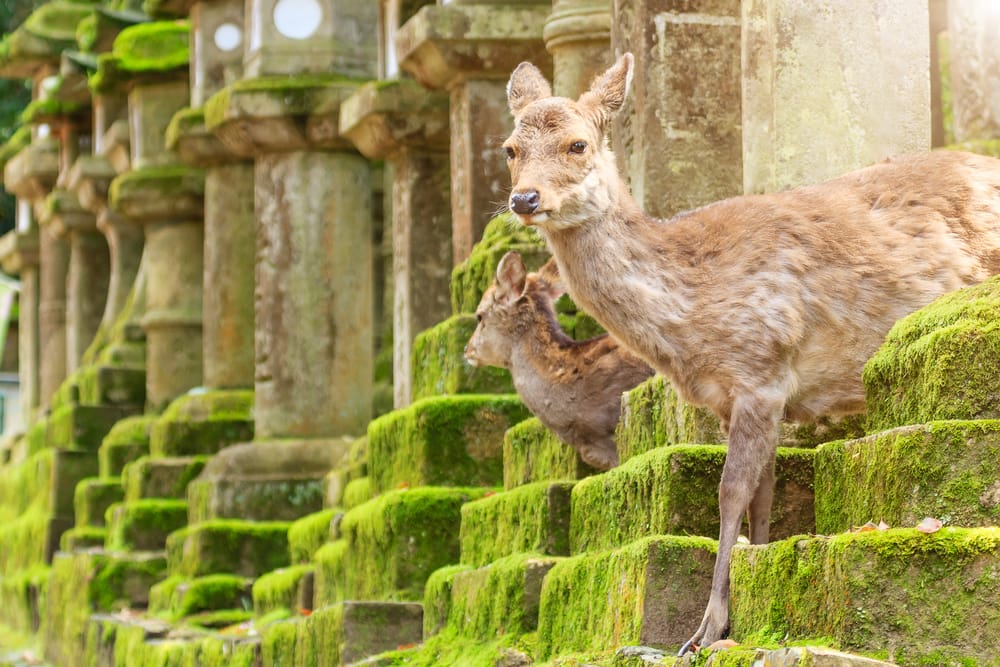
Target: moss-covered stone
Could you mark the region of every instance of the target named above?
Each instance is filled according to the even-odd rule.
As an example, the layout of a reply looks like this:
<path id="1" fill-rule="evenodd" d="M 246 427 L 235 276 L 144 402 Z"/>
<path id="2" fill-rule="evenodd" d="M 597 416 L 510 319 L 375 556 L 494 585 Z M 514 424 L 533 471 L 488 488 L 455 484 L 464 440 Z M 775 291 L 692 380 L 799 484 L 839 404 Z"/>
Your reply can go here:
<path id="1" fill-rule="evenodd" d="M 28 16 L 22 25 L 4 37 L 0 45 L 0 69 L 6 77 L 29 78 L 38 65 L 47 64 L 54 65 L 58 63 L 58 56 L 62 50 L 75 47 L 75 30 L 78 23 L 90 13 L 91 7 L 86 3 L 63 0 L 54 0 L 40 6 Z"/>
<path id="2" fill-rule="evenodd" d="M 468 395 L 427 399 L 419 401 L 404 409 L 395 411 L 370 423 L 368 430 L 370 470 L 375 490 L 381 492 L 403 485 L 483 485 L 498 486 L 503 482 L 502 467 L 503 434 L 512 425 L 526 418 L 530 414 L 516 396 Z"/>
<path id="3" fill-rule="evenodd" d="M 716 547 L 714 540 L 697 537 L 648 537 L 614 551 L 596 552 L 560 560 L 548 573 L 543 584 L 539 618 L 537 658 L 544 660 L 561 653 L 606 650 L 626 644 L 639 644 L 651 646 L 679 646 L 699 623 L 709 594 Z"/>
<path id="4" fill-rule="evenodd" d="M 292 665 L 296 667 L 323 664 L 354 664 L 366 658 L 403 645 L 417 643 L 421 638 L 421 608 L 419 604 L 382 602 L 344 602 L 317 610 L 300 622 L 283 624 L 289 627 L 269 636 L 265 635 L 263 656 L 265 665 Z M 290 635 L 293 628 L 295 633 L 295 645 L 291 648 Z"/>
<path id="5" fill-rule="evenodd" d="M 254 613 L 256 617 L 260 618 L 280 609 L 292 610 L 297 612 L 300 608 L 311 609 L 313 605 L 302 606 L 301 590 L 304 579 L 312 576 L 315 567 L 311 565 L 305 564 L 281 568 L 263 575 L 254 581 L 252 595 Z"/>
<path id="6" fill-rule="evenodd" d="M 799 637 L 821 636 L 833 638 L 843 648 L 875 652 L 900 664 L 989 664 L 1000 651 L 1000 528 L 957 529 L 945 527 L 930 536 L 909 528 L 847 534 L 826 538 L 794 538 L 767 545 L 735 548 L 731 571 L 731 632 L 737 639 L 758 632 Z"/>
<path id="7" fill-rule="evenodd" d="M 718 487 L 726 452 L 724 445 L 681 445 L 656 449 L 636 457 L 606 473 L 579 481 L 573 489 L 570 537 L 571 553 L 618 547 L 650 534 L 688 534 L 715 537 L 719 531 Z M 812 488 L 814 450 L 778 448 L 775 497 L 771 517 L 771 534 L 775 537 L 784 537 L 814 530 L 814 514 Z"/>
<path id="8" fill-rule="evenodd" d="M 315 551 L 328 542 L 339 538 L 339 518 L 343 512 L 336 509 L 327 509 L 306 516 L 292 523 L 288 535 L 291 562 L 297 564 L 310 562 Z"/>
<path id="9" fill-rule="evenodd" d="M 412 392 L 414 400 L 443 395 L 485 393 L 508 394 L 514 391 L 512 378 L 506 369 L 489 366 L 473 366 L 464 359 L 464 348 L 475 329 L 477 323 L 473 314 L 459 314 L 417 334 L 413 343 L 411 368 Z"/>
<path id="10" fill-rule="evenodd" d="M 512 214 L 507 213 L 493 218 L 484 229 L 482 238 L 474 247 L 469 257 L 453 269 L 450 283 L 452 310 L 453 314 L 474 313 L 483 295 L 494 279 L 500 258 L 508 251 L 515 250 L 520 253 L 529 272 L 542 266 L 549 257 L 544 241 L 536 231 L 519 223 Z"/>
<path id="11" fill-rule="evenodd" d="M 368 475 L 368 441 L 366 435 L 353 440 L 348 450 L 347 460 L 332 470 L 326 477 L 326 495 L 324 503 L 325 508 L 343 507 L 343 498 L 346 486 L 352 481 Z"/>
<path id="12" fill-rule="evenodd" d="M 375 495 L 371 478 L 366 476 L 355 479 L 348 483 L 343 494 L 343 500 L 344 508 L 348 510 L 363 504 L 372 499 Z"/>
<path id="13" fill-rule="evenodd" d="M 187 524 L 187 503 L 183 500 L 150 498 L 111 505 L 106 512 L 106 523 L 108 527 L 107 548 L 118 550 L 162 550 L 166 544 L 167 536 Z"/>
<path id="14" fill-rule="evenodd" d="M 49 416 L 46 437 L 48 446 L 96 451 L 117 422 L 136 413 L 133 408 L 110 406 L 96 406 L 69 404 L 58 409 Z"/>
<path id="15" fill-rule="evenodd" d="M 75 489 L 74 504 L 77 527 L 103 527 L 105 523 L 105 512 L 113 503 L 122 502 L 124 495 L 120 478 L 116 477 L 103 478 L 95 477 L 82 480 Z"/>
<path id="16" fill-rule="evenodd" d="M 125 465 L 121 478 L 124 489 L 124 499 L 129 502 L 143 498 L 164 498 L 185 499 L 188 484 L 198 476 L 208 460 L 207 456 L 161 458 L 155 459 L 145 456 Z"/>
<path id="17" fill-rule="evenodd" d="M 204 189 L 204 172 L 200 169 L 179 165 L 170 165 L 161 167 L 145 167 L 123 173 L 113 180 L 109 189 L 109 203 L 121 214 L 133 219 L 142 219 L 146 216 L 153 214 L 166 218 L 177 217 L 186 218 L 203 209 Z"/>
<path id="18" fill-rule="evenodd" d="M 818 532 L 827 534 L 882 520 L 895 527 L 914 526 L 927 516 L 939 518 L 946 524 L 965 527 L 1000 525 L 1000 420 L 944 421 L 895 429 L 856 440 L 829 443 L 818 449 L 816 461 L 816 523 Z"/>
<path id="19" fill-rule="evenodd" d="M 100 476 L 105 477 L 119 476 L 127 463 L 138 459 L 149 453 L 149 432 L 151 425 L 157 420 L 157 415 L 141 415 L 123 419 L 116 423 L 105 437 L 98 452 Z"/>
<path id="20" fill-rule="evenodd" d="M 54 516 L 65 517 L 75 517 L 74 502 L 76 486 L 85 478 L 97 476 L 98 470 L 98 462 L 94 452 L 54 449 L 53 453 L 50 482 L 51 486 L 51 503 L 50 508 Z"/>
<path id="21" fill-rule="evenodd" d="M 887 336 L 884 345 L 871 357 L 864 370 L 869 433 L 899 426 L 948 419 L 1000 419 L 1000 390 L 995 380 L 1000 373 L 1000 277 L 995 277 L 979 285 L 948 294 L 896 323 Z"/>
<path id="22" fill-rule="evenodd" d="M 485 489 L 422 487 L 414 489 L 389 492 L 345 514 L 340 524 L 344 540 L 328 544 L 317 552 L 316 607 L 346 599 L 421 600 L 425 582 L 432 572 L 459 559 L 459 534 L 462 504 L 481 497 Z"/>
<path id="23" fill-rule="evenodd" d="M 79 393 L 81 403 L 92 405 L 117 405 L 140 406 L 145 405 L 146 387 L 146 375 L 144 367 L 115 366 L 95 363 L 81 368 L 79 376 Z M 134 343 L 109 346 L 114 352 L 103 356 L 121 356 L 138 357 L 141 364 L 144 359 L 144 345 Z"/>
<path id="24" fill-rule="evenodd" d="M 423 599 L 424 615 L 424 628 L 423 633 L 425 640 L 444 631 L 448 625 L 452 607 L 452 594 L 454 579 L 460 573 L 473 570 L 469 565 L 457 564 L 444 566 L 433 572 L 426 582 Z"/>
<path id="25" fill-rule="evenodd" d="M 60 551 L 69 552 L 96 547 L 104 547 L 106 540 L 107 530 L 103 527 L 98 527 L 86 525 L 79 525 L 64 532 L 60 537 Z"/>
<path id="26" fill-rule="evenodd" d="M 213 574 L 191 579 L 175 581 L 170 588 L 169 604 L 167 608 L 169 619 L 176 620 L 203 612 L 236 609 L 246 609 L 250 608 L 252 580 L 242 576 L 227 574 Z"/>
<path id="27" fill-rule="evenodd" d="M 136 78 L 162 75 L 187 68 L 190 57 L 188 43 L 190 28 L 187 21 L 160 21 L 149 23 L 143 23 L 124 29 L 116 38 L 111 52 L 98 57 L 98 71 L 91 79 L 90 85 L 96 91 L 105 91 L 124 81 Z"/>
<path id="28" fill-rule="evenodd" d="M 253 577 L 289 565 L 287 534 L 290 524 L 286 522 L 255 522 L 235 520 L 214 520 L 183 528 L 171 534 L 167 540 L 167 553 L 170 573 L 191 577 L 215 573 L 227 573 Z"/>
<path id="29" fill-rule="evenodd" d="M 511 427 L 504 435 L 504 489 L 510 490 L 522 485 L 549 480 L 576 480 L 599 472 L 585 463 L 574 450 L 561 441 L 534 416 Z"/>
<path id="30" fill-rule="evenodd" d="M 252 440 L 254 433 L 253 409 L 254 393 L 249 390 L 227 390 L 198 394 L 187 394 L 175 399 L 153 425 L 150 434 L 150 453 L 155 457 L 186 456 L 215 453 L 230 444 Z"/>
<path id="31" fill-rule="evenodd" d="M 0 578 L 0 624 L 5 630 L 5 637 L 10 632 L 27 635 L 37 633 L 40 628 L 43 613 L 45 609 L 45 599 L 50 571 L 50 566 L 39 564 L 16 572 L 6 571 L 4 576 Z"/>
<path id="32" fill-rule="evenodd" d="M 573 482 L 540 482 L 509 491 L 488 496 L 463 506 L 460 537 L 461 551 L 461 562 L 479 568 L 500 558 L 521 553 L 528 553 L 561 556 L 569 555 L 570 493 L 573 487 Z"/>

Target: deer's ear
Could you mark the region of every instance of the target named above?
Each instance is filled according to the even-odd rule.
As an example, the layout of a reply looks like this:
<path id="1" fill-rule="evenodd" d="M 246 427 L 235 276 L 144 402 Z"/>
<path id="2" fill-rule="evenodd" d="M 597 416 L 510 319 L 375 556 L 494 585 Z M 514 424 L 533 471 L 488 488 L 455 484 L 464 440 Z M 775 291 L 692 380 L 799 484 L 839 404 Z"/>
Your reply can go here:
<path id="1" fill-rule="evenodd" d="M 496 278 L 496 298 L 499 303 L 507 305 L 517 300 L 522 294 L 525 287 L 526 271 L 520 255 L 513 250 L 504 255 L 498 264 Z"/>
<path id="2" fill-rule="evenodd" d="M 554 257 L 548 260 L 538 271 L 539 284 L 544 290 L 547 296 L 554 301 L 566 293 L 566 289 L 561 279 L 557 265 Z"/>
<path id="3" fill-rule="evenodd" d="M 597 115 L 601 124 L 605 125 L 611 118 L 624 104 L 630 88 L 634 67 L 634 59 L 632 53 L 624 53 L 618 61 L 602 74 L 595 78 L 589 90 L 581 95 L 579 102 L 582 106 L 590 107 Z"/>
<path id="4" fill-rule="evenodd" d="M 516 117 L 527 106 L 534 101 L 552 96 L 551 87 L 539 69 L 529 62 L 523 62 L 513 71 L 507 86 L 507 94 L 510 111 Z"/>

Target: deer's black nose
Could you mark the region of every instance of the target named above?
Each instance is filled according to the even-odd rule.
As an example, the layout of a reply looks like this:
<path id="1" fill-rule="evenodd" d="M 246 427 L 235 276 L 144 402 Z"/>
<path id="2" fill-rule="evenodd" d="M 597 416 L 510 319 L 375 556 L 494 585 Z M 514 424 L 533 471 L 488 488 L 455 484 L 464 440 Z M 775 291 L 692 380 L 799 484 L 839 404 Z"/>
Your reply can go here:
<path id="1" fill-rule="evenodd" d="M 540 201 L 540 194 L 535 190 L 525 192 L 513 193 L 510 198 L 511 208 L 515 213 L 522 214 L 530 214 L 535 212 L 538 208 Z"/>

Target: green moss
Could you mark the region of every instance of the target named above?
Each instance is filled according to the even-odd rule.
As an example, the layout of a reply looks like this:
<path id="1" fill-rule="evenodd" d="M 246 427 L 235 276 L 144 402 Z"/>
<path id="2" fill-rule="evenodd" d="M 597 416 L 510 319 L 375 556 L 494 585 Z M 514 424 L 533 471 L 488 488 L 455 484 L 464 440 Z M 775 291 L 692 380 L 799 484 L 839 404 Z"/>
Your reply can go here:
<path id="1" fill-rule="evenodd" d="M 512 491 L 491 495 L 463 506 L 460 538 L 461 548 L 461 562 L 477 567 L 483 566 L 502 557 L 520 553 L 569 555 L 570 493 L 573 487 L 573 482 L 542 482 L 524 486 Z"/>
<path id="2" fill-rule="evenodd" d="M 60 537 L 60 549 L 65 552 L 72 552 L 76 550 L 85 549 L 95 547 L 103 547 L 105 543 L 107 532 L 104 527 L 86 526 L 78 526 L 64 532 Z"/>
<path id="3" fill-rule="evenodd" d="M 114 425 L 122 419 L 134 414 L 134 409 L 120 407 L 68 404 L 54 410 L 49 417 L 46 438 L 48 445 L 52 447 L 69 448 L 83 450 L 97 450 Z"/>
<path id="4" fill-rule="evenodd" d="M 370 500 L 374 497 L 375 493 L 370 477 L 360 477 L 349 482 L 344 489 L 343 502 L 345 509 L 352 509 Z"/>
<path id="5" fill-rule="evenodd" d="M 77 45 L 81 52 L 88 53 L 92 51 L 97 42 L 98 36 L 98 22 L 96 13 L 91 13 L 82 19 L 77 25 L 75 34 Z"/>
<path id="6" fill-rule="evenodd" d="M 476 326 L 474 315 L 456 315 L 418 334 L 414 340 L 412 354 L 412 393 L 415 400 L 448 394 L 493 393 L 513 393 L 513 383 L 508 370 L 489 366 L 475 367 L 465 361 L 463 351 Z"/>
<path id="7" fill-rule="evenodd" d="M 370 469 L 375 490 L 381 492 L 403 485 L 500 485 L 503 477 L 502 449 L 504 432 L 512 425 L 530 415 L 517 396 L 468 395 L 425 399 L 370 422 L 368 430 Z"/>
<path id="8" fill-rule="evenodd" d="M 756 632 L 797 636 L 828 636 L 848 650 L 887 651 L 887 659 L 904 664 L 931 664 L 989 660 L 998 655 L 1000 639 L 1000 528 L 955 529 L 946 527 L 929 536 L 910 529 L 836 535 L 829 538 L 791 539 L 758 547 L 736 548 L 731 571 L 731 629 L 737 639 Z"/>
<path id="9" fill-rule="evenodd" d="M 493 281 L 500 258 L 508 251 L 515 250 L 520 253 L 529 271 L 539 268 L 548 258 L 544 242 L 535 230 L 520 224 L 511 214 L 503 214 L 492 219 L 485 227 L 482 238 L 474 247 L 469 257 L 453 269 L 450 283 L 453 314 L 474 313 L 483 295 Z"/>
<path id="10" fill-rule="evenodd" d="M 115 39 L 111 53 L 98 56 L 98 70 L 89 83 L 94 91 L 104 91 L 123 81 L 139 76 L 160 75 L 187 67 L 190 55 L 188 45 L 190 28 L 188 21 L 159 21 L 134 25 L 121 31 Z"/>
<path id="11" fill-rule="evenodd" d="M 252 577 L 289 565 L 287 534 L 290 524 L 286 522 L 257 522 L 218 519 L 183 528 L 171 534 L 166 541 L 170 574 L 183 574 L 190 577 L 214 573 L 229 573 Z"/>
<path id="12" fill-rule="evenodd" d="M 152 427 L 150 435 L 150 453 L 154 456 L 184 456 L 215 453 L 229 444 L 252 441 L 254 433 L 253 406 L 255 394 L 250 390 L 218 390 L 202 394 L 186 394 L 172 401 L 161 417 Z"/>
<path id="13" fill-rule="evenodd" d="M 896 323 L 889 333 L 884 344 L 867 363 L 863 375 L 866 388 L 869 433 L 898 426 L 947 419 L 1000 419 L 1000 397 L 995 380 L 1000 374 L 1000 276 L 979 285 L 948 294 Z"/>
<path id="14" fill-rule="evenodd" d="M 203 107 L 193 108 L 187 107 L 175 113 L 168 126 L 166 132 L 166 146 L 171 149 L 176 149 L 178 141 L 187 134 L 194 132 L 201 134 L 205 132 L 204 121 L 204 111 Z"/>
<path id="15" fill-rule="evenodd" d="M 28 146 L 31 140 L 31 127 L 27 125 L 23 125 L 17 129 L 5 143 L 0 147 L 0 171 L 2 171 L 9 160 L 22 150 Z"/>
<path id="16" fill-rule="evenodd" d="M 324 545 L 313 554 L 314 572 L 314 585 L 313 606 L 318 608 L 347 598 L 346 567 L 348 544 L 347 539 L 339 539 Z"/>
<path id="17" fill-rule="evenodd" d="M 102 478 L 98 477 L 84 479 L 77 485 L 74 496 L 74 504 L 76 515 L 76 525 L 82 527 L 86 526 L 101 527 L 105 525 L 104 516 L 109 506 L 123 500 L 124 496 L 120 478 L 116 477 Z"/>
<path id="18" fill-rule="evenodd" d="M 0 644 L 8 648 L 15 648 L 19 645 L 27 645 L 29 636 L 38 630 L 46 604 L 46 595 L 50 569 L 47 565 L 38 564 L 15 572 L 6 571 L 4 576 L 0 578 Z M 10 637 L 23 634 L 23 637 Z"/>
<path id="19" fill-rule="evenodd" d="M 562 442 L 534 416 L 511 427 L 504 435 L 504 488 L 510 490 L 522 485 L 549 480 L 566 480 L 581 479 L 598 471 L 583 462 L 576 452 Z"/>
<path id="20" fill-rule="evenodd" d="M 240 625 L 252 619 L 252 612 L 245 609 L 223 609 L 225 610 L 207 611 L 192 615 L 185 618 L 185 626 L 192 627 L 198 629 L 222 629 Z"/>
<path id="21" fill-rule="evenodd" d="M 335 518 L 342 513 L 335 509 L 327 509 L 306 516 L 292 523 L 288 535 L 291 563 L 306 563 L 310 562 L 315 551 L 326 543 L 338 538 L 339 532 L 336 528 Z"/>
<path id="22" fill-rule="evenodd" d="M 251 580 L 241 576 L 226 574 L 214 574 L 174 583 L 171 591 L 169 617 L 174 620 L 205 612 L 236 609 L 247 610 L 251 607 Z"/>
<path id="23" fill-rule="evenodd" d="M 423 634 L 425 639 L 432 637 L 444 631 L 451 615 L 453 583 L 455 578 L 459 573 L 472 570 L 472 566 L 460 564 L 443 566 L 431 574 L 427 581 L 424 589 L 423 604 L 424 609 L 423 626 Z"/>
<path id="24" fill-rule="evenodd" d="M 133 200 L 156 196 L 163 197 L 175 197 L 179 195 L 204 197 L 204 172 L 200 169 L 179 165 L 170 165 L 161 167 L 148 167 L 127 172 L 119 176 L 112 181 L 109 191 L 109 201 L 112 207 L 118 208 Z"/>
<path id="25" fill-rule="evenodd" d="M 290 620 L 271 623 L 263 629 L 262 635 L 261 652 L 263 664 L 269 667 L 277 667 L 281 665 L 295 665 L 295 652 L 296 640 L 299 628 L 303 626 L 303 619 L 298 618 Z"/>
<path id="26" fill-rule="evenodd" d="M 80 103 L 55 99 L 38 99 L 30 103 L 21 113 L 20 121 L 26 125 L 36 123 L 45 122 L 59 116 L 69 116 L 83 113 L 86 107 Z"/>
<path id="27" fill-rule="evenodd" d="M 346 541 L 346 548 L 342 547 L 341 572 L 344 585 L 333 594 L 345 596 L 339 599 L 421 600 L 425 582 L 432 572 L 445 565 L 457 562 L 459 558 L 459 532 L 462 504 L 483 496 L 485 489 L 420 487 L 413 489 L 389 492 L 345 514 L 340 528 Z M 337 600 L 320 596 L 327 591 L 320 583 L 321 569 L 317 570 L 316 606 Z M 321 554 L 328 556 L 335 542 L 316 553 L 318 562 Z"/>
<path id="28" fill-rule="evenodd" d="M 714 538 L 719 532 L 718 486 L 726 453 L 725 446 L 703 445 L 681 445 L 656 449 L 636 457 L 606 473 L 582 480 L 573 488 L 570 536 L 571 553 L 618 547 L 650 534 L 691 534 Z M 778 448 L 775 498 L 771 518 L 771 534 L 776 538 L 813 530 L 814 522 L 812 491 L 814 450 Z"/>
<path id="29" fill-rule="evenodd" d="M 148 454 L 149 448 L 149 431 L 153 422 L 157 419 L 157 415 L 141 415 L 124 419 L 115 423 L 104 439 L 98 452 L 100 476 L 105 477 L 117 476 L 121 474 L 126 464 Z"/>
<path id="30" fill-rule="evenodd" d="M 187 503 L 183 500 L 151 498 L 111 505 L 106 512 L 106 522 L 108 526 L 108 535 L 107 548 L 112 549 L 155 550 L 162 549 L 169 534 L 187 525 Z"/>
<path id="31" fill-rule="evenodd" d="M 1000 421 L 946 421 L 896 429 L 853 441 L 829 443 L 818 450 L 816 462 L 816 520 L 819 533 L 835 533 L 872 521 L 884 520 L 891 526 L 914 526 L 925 516 L 937 517 L 947 525 L 981 526 L 1000 525 Z"/>
<path id="32" fill-rule="evenodd" d="M 161 554 L 117 554 L 109 557 L 103 568 L 99 568 L 92 582 L 86 582 L 91 589 L 91 598 L 97 611 L 114 611 L 124 608 L 132 608 L 145 605 L 148 599 L 148 591 L 152 585 L 164 577 L 166 566 L 166 559 Z"/>
<path id="33" fill-rule="evenodd" d="M 0 545 L 4 545 L 0 552 L 0 572 L 13 572 L 45 563 L 50 552 L 50 546 L 57 544 L 58 534 L 53 535 L 53 529 L 61 528 L 53 520 L 51 515 L 37 507 L 32 507 L 19 516 L 0 525 Z M 69 529 L 68 520 L 63 528 Z"/>
<path id="34" fill-rule="evenodd" d="M 287 568 L 282 568 L 263 575 L 254 582 L 252 596 L 254 613 L 256 617 L 261 618 L 279 609 L 298 610 L 300 587 L 305 577 L 311 576 L 315 568 L 311 565 L 294 565 Z"/>
<path id="35" fill-rule="evenodd" d="M 142 498 L 168 498 L 185 499 L 188 484 L 198 476 L 208 461 L 208 456 L 164 458 L 156 459 L 145 456 L 125 465 L 121 476 L 124 489 L 124 498 L 129 501 L 138 500 Z"/>
<path id="36" fill-rule="evenodd" d="M 529 636 L 519 636 L 507 635 L 487 641 L 459 636 L 450 632 L 444 632 L 429 639 L 418 647 L 387 652 L 380 655 L 378 664 L 388 667 L 393 667 L 405 665 L 409 667 L 439 667 L 443 665 L 452 665 L 466 667 L 496 667 L 497 665 L 538 664 L 534 662 L 526 663 L 534 651 Z"/>
<path id="37" fill-rule="evenodd" d="M 592 553 L 561 560 L 549 572 L 543 585 L 539 619 L 537 659 L 546 659 L 562 653 L 585 651 L 606 651 L 627 644 L 659 645 L 681 643 L 690 631 L 686 624 L 697 625 L 707 599 L 714 562 L 715 542 L 706 538 L 690 537 L 649 537 L 614 551 Z"/>

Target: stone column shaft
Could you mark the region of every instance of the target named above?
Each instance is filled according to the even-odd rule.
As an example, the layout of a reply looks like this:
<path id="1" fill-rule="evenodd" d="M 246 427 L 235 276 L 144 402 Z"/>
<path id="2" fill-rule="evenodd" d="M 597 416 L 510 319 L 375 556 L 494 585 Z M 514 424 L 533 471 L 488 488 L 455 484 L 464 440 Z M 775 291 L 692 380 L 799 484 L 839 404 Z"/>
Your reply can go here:
<path id="1" fill-rule="evenodd" d="M 951 73 L 955 142 L 1000 138 L 1000 50 L 997 43 L 1000 38 L 1000 6 L 993 0 L 948 0 L 948 26 L 951 62 Z"/>
<path id="2" fill-rule="evenodd" d="M 94 228 L 72 230 L 69 234 L 69 266 L 67 276 L 67 372 L 71 373 L 76 370 L 85 352 L 94 339 L 101 324 L 106 305 L 106 298 L 110 275 L 110 263 L 107 240 Z"/>
<path id="3" fill-rule="evenodd" d="M 68 239 L 55 237 L 49 229 L 43 227 L 39 232 L 40 274 L 39 279 L 39 332 L 41 365 L 39 383 L 41 407 L 47 407 L 51 398 L 67 375 L 67 333 L 66 329 L 67 281 L 70 247 Z"/>
<path id="4" fill-rule="evenodd" d="M 40 390 L 39 379 L 40 340 L 39 311 L 39 269 L 36 261 L 35 265 L 22 267 L 20 275 L 21 289 L 19 297 L 19 330 L 18 334 L 19 358 L 19 384 L 20 400 L 24 425 L 30 424 L 39 403 Z"/>

